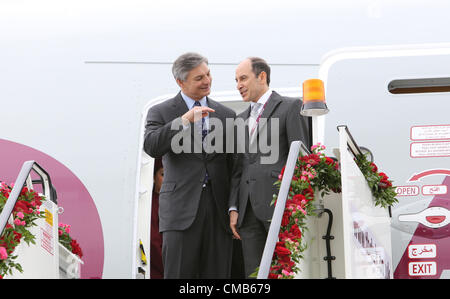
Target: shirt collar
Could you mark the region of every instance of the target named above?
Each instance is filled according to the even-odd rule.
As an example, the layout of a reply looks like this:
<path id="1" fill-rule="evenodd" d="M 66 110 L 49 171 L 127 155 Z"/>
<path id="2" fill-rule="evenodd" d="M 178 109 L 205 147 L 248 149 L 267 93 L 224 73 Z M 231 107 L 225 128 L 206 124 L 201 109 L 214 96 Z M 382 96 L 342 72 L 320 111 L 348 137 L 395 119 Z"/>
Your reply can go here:
<path id="1" fill-rule="evenodd" d="M 193 105 L 194 107 L 195 100 L 186 95 L 182 92 L 181 91 L 181 95 L 186 104 L 188 108 L 188 109 L 192 109 Z M 199 100 L 199 101 L 202 106 L 204 106 L 208 107 L 207 103 L 206 96 Z"/>
<path id="2" fill-rule="evenodd" d="M 272 93 L 273 90 L 269 88 L 268 91 L 267 91 L 261 96 L 257 102 L 258 103 L 262 104 L 261 105 L 260 107 L 264 106 Z M 254 102 L 251 102 L 251 106 L 253 109 Z"/>

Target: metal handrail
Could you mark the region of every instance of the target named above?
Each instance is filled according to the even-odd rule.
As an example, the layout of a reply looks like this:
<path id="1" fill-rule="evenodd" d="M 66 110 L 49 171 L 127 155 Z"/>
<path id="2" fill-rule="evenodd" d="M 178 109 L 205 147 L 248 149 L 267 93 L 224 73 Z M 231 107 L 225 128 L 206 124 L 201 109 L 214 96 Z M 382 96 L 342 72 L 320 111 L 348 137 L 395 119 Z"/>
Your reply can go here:
<path id="1" fill-rule="evenodd" d="M 57 203 L 56 192 L 51 182 L 50 177 L 46 171 L 37 163 L 34 160 L 24 162 L 15 182 L 14 186 L 10 194 L 0 215 L 0 236 L 3 231 L 5 227 L 17 201 L 24 186 L 26 185 L 30 188 L 32 188 L 32 183 L 38 183 L 42 185 L 43 193 L 46 199 L 52 201 L 56 204 Z M 31 171 L 33 171 L 42 179 L 31 181 L 30 175 Z"/>
<path id="2" fill-rule="evenodd" d="M 277 199 L 277 203 L 275 207 L 263 253 L 257 277 L 259 279 L 267 279 L 269 274 L 272 259 L 278 237 L 285 208 L 286 202 L 294 171 L 300 151 L 306 155 L 310 153 L 304 144 L 300 141 L 293 141 L 291 144 L 280 188 Z"/>
<path id="3" fill-rule="evenodd" d="M 355 157 L 362 154 L 363 153 L 360 147 L 358 146 L 346 125 L 339 125 L 338 127 L 337 125 L 337 130 L 340 131 L 340 128 L 346 129 L 345 130 L 348 136 L 347 141 L 347 146 Z"/>
<path id="4" fill-rule="evenodd" d="M 301 150 L 306 155 L 310 154 L 309 151 L 301 141 L 295 141 L 291 143 L 288 157 L 277 200 L 266 242 L 257 277 L 259 279 L 267 279 L 269 274 L 272 259 L 278 237 L 282 219 L 284 212 L 287 198 L 298 156 Z M 337 127 L 339 132 L 343 128 L 346 132 L 348 137 L 347 140 L 347 146 L 353 154 L 355 156 L 362 154 L 362 151 L 353 138 L 346 125 L 341 125 Z"/>

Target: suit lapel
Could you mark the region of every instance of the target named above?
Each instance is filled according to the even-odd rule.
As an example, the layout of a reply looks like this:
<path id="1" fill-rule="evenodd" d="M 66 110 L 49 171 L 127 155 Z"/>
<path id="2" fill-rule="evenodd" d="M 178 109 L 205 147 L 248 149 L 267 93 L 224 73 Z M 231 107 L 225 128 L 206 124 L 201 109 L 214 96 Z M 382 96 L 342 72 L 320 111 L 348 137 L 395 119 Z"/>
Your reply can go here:
<path id="1" fill-rule="evenodd" d="M 176 116 L 176 117 L 180 117 L 184 114 L 189 111 L 191 107 L 187 107 L 186 103 L 182 97 L 180 91 L 175 97 L 173 102 L 173 106 L 175 110 Z M 194 151 L 194 144 L 198 138 L 199 137 L 194 137 L 194 134 L 196 134 L 195 130 L 195 126 L 191 123 L 189 130 L 190 128 L 191 140 L 192 143 L 191 148 L 192 152 L 197 158 L 202 159 L 203 159 L 203 155 L 200 151 L 200 153 Z M 201 141 L 201 136 L 200 139 Z"/>
<path id="2" fill-rule="evenodd" d="M 181 93 L 180 91 L 174 99 L 173 105 L 175 110 L 176 117 L 180 117 L 190 110 L 191 108 L 192 107 L 188 107 L 181 95 Z M 191 136 L 194 137 L 194 127 L 191 123 L 190 130 Z"/>
<path id="3" fill-rule="evenodd" d="M 269 119 L 275 110 L 278 105 L 280 104 L 281 100 L 281 96 L 274 91 L 273 91 L 267 102 L 266 106 L 261 116 L 261 118 Z"/>
<path id="4" fill-rule="evenodd" d="M 250 138 L 248 124 L 248 120 L 250 116 L 251 109 L 251 105 L 249 105 L 248 109 L 241 113 L 241 117 L 245 122 L 247 124 L 245 127 L 245 153 L 249 153 L 249 144 Z"/>
<path id="5" fill-rule="evenodd" d="M 175 97 L 172 105 L 174 106 L 177 116 L 181 116 L 187 112 L 189 111 L 189 109 L 186 104 L 181 95 L 181 92 L 179 92 Z"/>
<path id="6" fill-rule="evenodd" d="M 209 118 L 218 118 L 222 120 L 220 121 L 224 121 L 223 118 L 222 114 L 221 116 L 222 111 L 220 106 L 214 101 L 208 98 L 207 97 L 207 101 L 208 107 L 216 111 L 214 112 L 209 113 Z"/>
<path id="7" fill-rule="evenodd" d="M 257 127 L 257 132 L 253 132 L 258 135 L 252 138 L 252 142 L 253 142 L 258 139 L 257 138 L 262 130 L 266 129 L 267 124 L 270 118 L 276 109 L 276 108 L 281 102 L 282 101 L 280 95 L 274 91 L 273 91 L 266 103 L 266 106 L 260 118 L 260 120 Z M 266 121 L 261 121 L 261 119 L 263 119 Z"/>

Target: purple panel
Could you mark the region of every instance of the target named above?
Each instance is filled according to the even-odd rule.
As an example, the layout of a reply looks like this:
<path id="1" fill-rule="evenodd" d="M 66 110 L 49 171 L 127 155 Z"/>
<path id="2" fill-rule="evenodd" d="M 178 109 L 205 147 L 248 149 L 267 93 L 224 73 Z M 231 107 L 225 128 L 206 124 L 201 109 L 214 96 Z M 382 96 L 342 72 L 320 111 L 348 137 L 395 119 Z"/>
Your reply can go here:
<path id="1" fill-rule="evenodd" d="M 431 228 L 419 223 L 408 245 L 427 244 L 435 244 L 437 254 L 436 258 L 418 259 L 410 259 L 408 256 L 408 246 L 406 249 L 394 273 L 394 278 L 399 279 L 416 278 L 430 278 L 435 279 L 440 277 L 443 270 L 450 269 L 450 255 L 448 254 L 450 251 L 450 225 L 448 224 L 439 228 Z M 436 275 L 432 276 L 425 275 L 413 276 L 409 276 L 409 263 L 413 263 L 415 262 L 435 262 L 437 270 Z M 428 207 L 442 207 L 450 210 L 450 192 L 444 195 L 435 195 Z M 447 190 L 450 190 L 450 177 L 447 175 L 442 184 L 447 186 Z M 426 268 L 422 267 L 425 273 Z"/>
<path id="2" fill-rule="evenodd" d="M 103 273 L 104 251 L 104 243 L 101 223 L 97 209 L 94 202 L 87 189 L 71 170 L 53 158 L 44 153 L 27 146 L 6 140 L 0 139 L 0 180 L 10 184 L 15 181 L 23 163 L 29 160 L 33 160 L 47 171 L 56 190 L 58 205 L 64 208 L 64 213 L 59 216 L 59 222 L 72 225 L 70 234 L 81 246 L 83 253 L 82 259 L 84 263 L 81 268 L 81 278 L 101 278 Z"/>

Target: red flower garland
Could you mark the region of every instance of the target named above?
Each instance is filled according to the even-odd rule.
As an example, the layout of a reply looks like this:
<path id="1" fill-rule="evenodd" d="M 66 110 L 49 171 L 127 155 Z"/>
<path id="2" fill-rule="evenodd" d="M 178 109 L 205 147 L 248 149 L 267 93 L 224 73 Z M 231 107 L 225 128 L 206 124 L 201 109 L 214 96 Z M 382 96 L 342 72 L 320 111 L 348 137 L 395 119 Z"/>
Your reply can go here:
<path id="1" fill-rule="evenodd" d="M 321 197 L 330 192 L 341 193 L 341 178 L 339 170 L 339 164 L 331 158 L 326 156 L 321 152 L 326 148 L 319 143 L 311 147 L 312 154 L 304 156 L 300 155 L 297 161 L 292 179 L 284 213 L 282 219 L 280 230 L 269 274 L 269 278 L 279 279 L 280 278 L 293 278 L 299 270 L 297 265 L 302 258 L 302 253 L 307 247 L 305 242 L 302 238 L 302 230 L 307 229 L 306 224 L 306 216 L 314 215 L 314 207 L 311 205 L 314 198 L 315 191 L 320 192 Z M 365 177 L 373 196 L 376 206 L 379 205 L 385 208 L 397 202 L 395 190 L 389 177 L 383 172 L 378 172 L 378 167 L 373 163 L 367 161 L 366 156 L 360 155 L 354 158 L 356 163 Z M 280 174 L 279 179 L 275 184 L 279 187 L 284 174 L 285 168 L 283 168 Z M 275 194 L 273 204 L 277 201 Z"/>
<path id="2" fill-rule="evenodd" d="M 25 187 L 21 191 L 21 192 L 12 212 L 13 222 L 6 225 L 0 237 L 0 278 L 2 278 L 8 274 L 12 274 L 12 270 L 15 269 L 21 273 L 23 270 L 20 264 L 15 262 L 17 255 L 14 255 L 14 249 L 20 244 L 22 240 L 26 243 L 35 243 L 35 236 L 30 233 L 28 228 L 35 225 L 34 222 L 39 218 L 45 217 L 44 213 L 40 213 L 40 207 L 45 198 L 41 196 L 36 192 Z M 13 188 L 4 183 L 0 183 L 0 212 L 2 211 Z"/>
<path id="3" fill-rule="evenodd" d="M 322 152 L 325 148 L 325 146 L 318 144 L 311 148 L 312 154 L 305 156 L 299 156 L 296 165 L 284 211 L 277 244 L 275 249 L 269 274 L 269 278 L 275 279 L 282 278 L 293 278 L 299 270 L 297 265 L 302 257 L 302 253 L 306 248 L 305 242 L 302 238 L 302 230 L 306 230 L 306 215 L 314 215 L 312 203 L 314 199 L 314 190 L 322 191 L 324 194 L 334 190 L 340 192 L 340 172 L 338 171 L 339 165 L 332 159 L 325 156 Z M 283 168 L 280 174 L 279 179 L 275 184 L 279 186 L 283 177 L 285 168 Z M 273 203 L 276 203 L 276 195 Z"/>
<path id="4" fill-rule="evenodd" d="M 59 223 L 58 229 L 59 237 L 59 242 L 72 253 L 77 255 L 81 258 L 83 257 L 83 253 L 81 248 L 78 242 L 69 235 L 71 226 L 63 223 Z"/>

